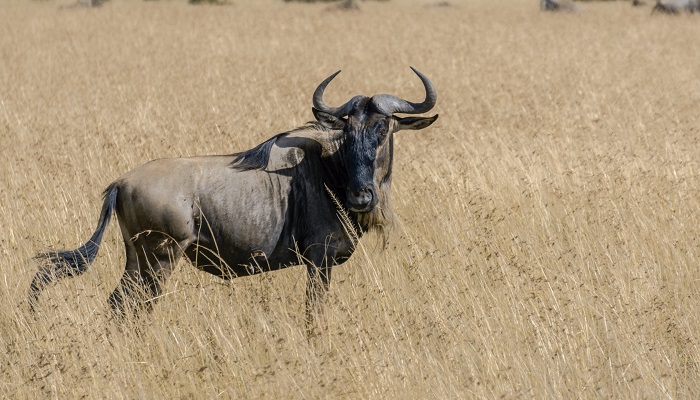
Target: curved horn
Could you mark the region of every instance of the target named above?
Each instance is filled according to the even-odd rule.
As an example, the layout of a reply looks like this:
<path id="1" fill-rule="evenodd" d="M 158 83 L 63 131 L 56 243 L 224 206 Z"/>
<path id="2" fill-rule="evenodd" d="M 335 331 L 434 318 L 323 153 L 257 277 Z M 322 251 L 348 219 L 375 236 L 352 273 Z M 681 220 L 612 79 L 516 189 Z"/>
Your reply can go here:
<path id="1" fill-rule="evenodd" d="M 428 78 L 420 72 L 411 66 L 410 68 L 416 73 L 423 83 L 425 88 L 426 94 L 425 100 L 420 103 L 413 103 L 396 97 L 392 95 L 385 94 L 375 95 L 372 100 L 375 105 L 380 112 L 386 115 L 391 115 L 395 113 L 416 114 L 424 113 L 430 111 L 436 103 L 437 99 L 437 95 L 434 87 Z"/>
<path id="2" fill-rule="evenodd" d="M 333 115 L 337 117 L 343 117 L 347 115 L 350 111 L 353 104 L 354 98 L 337 108 L 330 107 L 325 104 L 323 100 L 323 95 L 326 88 L 330 81 L 334 79 L 341 71 L 341 69 L 324 80 L 316 89 L 313 95 L 313 106 L 317 109 L 326 113 Z"/>

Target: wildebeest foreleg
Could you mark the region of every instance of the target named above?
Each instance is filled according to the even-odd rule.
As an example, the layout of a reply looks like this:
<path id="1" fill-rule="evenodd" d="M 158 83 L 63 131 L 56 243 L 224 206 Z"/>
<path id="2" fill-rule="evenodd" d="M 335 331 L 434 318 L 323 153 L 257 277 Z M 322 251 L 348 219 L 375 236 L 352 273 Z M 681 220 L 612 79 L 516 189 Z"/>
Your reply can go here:
<path id="1" fill-rule="evenodd" d="M 307 330 L 311 331 L 320 322 L 324 320 L 326 296 L 330 286 L 332 266 L 336 264 L 335 260 L 337 251 L 337 246 L 332 245 L 328 239 L 324 245 L 318 245 L 309 247 L 304 255 L 307 271 L 306 306 L 306 314 Z"/>
<path id="2" fill-rule="evenodd" d="M 312 327 L 317 320 L 322 320 L 325 308 L 326 295 L 330 287 L 331 273 L 331 265 L 325 265 L 319 267 L 309 262 L 307 269 L 306 310 L 307 327 Z"/>

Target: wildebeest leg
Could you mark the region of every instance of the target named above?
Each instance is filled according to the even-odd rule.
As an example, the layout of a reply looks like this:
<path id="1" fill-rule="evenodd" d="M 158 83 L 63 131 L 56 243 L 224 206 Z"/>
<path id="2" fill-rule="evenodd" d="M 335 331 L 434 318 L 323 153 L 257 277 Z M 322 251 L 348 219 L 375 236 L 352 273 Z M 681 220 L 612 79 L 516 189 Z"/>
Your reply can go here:
<path id="1" fill-rule="evenodd" d="M 141 285 L 141 275 L 139 267 L 139 262 L 136 247 L 131 239 L 130 235 L 121 225 L 126 252 L 126 264 L 124 273 L 118 285 L 110 295 L 108 301 L 114 312 L 120 315 L 124 315 L 128 310 L 135 311 L 138 307 L 137 297 L 139 293 L 138 289 Z"/>
<path id="2" fill-rule="evenodd" d="M 307 272 L 308 276 L 307 280 L 306 297 L 306 318 L 308 327 L 312 327 L 315 321 L 322 319 L 325 311 L 325 306 L 326 296 L 330 286 L 331 274 L 332 266 L 328 266 L 318 267 L 312 264 L 307 264 Z"/>
<path id="3" fill-rule="evenodd" d="M 183 253 L 182 247 L 185 243 L 176 241 L 159 233 L 148 232 L 136 236 L 133 240 L 124 234 L 125 240 L 127 259 L 125 271 L 117 287 L 110 296 L 109 301 L 114 311 L 123 315 L 127 310 L 136 311 L 143 310 L 150 311 L 154 303 L 162 293 L 162 287 L 165 281 L 170 275 L 173 267 Z"/>
<path id="4" fill-rule="evenodd" d="M 312 330 L 316 324 L 324 319 L 326 296 L 330 286 L 332 268 L 335 263 L 335 248 L 327 244 L 324 246 L 312 246 L 304 255 L 306 260 L 307 274 L 306 303 L 306 314 L 307 330 Z"/>

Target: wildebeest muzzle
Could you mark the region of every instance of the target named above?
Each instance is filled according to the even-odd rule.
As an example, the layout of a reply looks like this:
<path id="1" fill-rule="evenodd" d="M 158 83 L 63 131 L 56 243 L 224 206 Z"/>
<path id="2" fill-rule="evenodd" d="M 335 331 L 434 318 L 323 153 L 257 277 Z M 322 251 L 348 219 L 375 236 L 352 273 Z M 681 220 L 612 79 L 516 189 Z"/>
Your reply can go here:
<path id="1" fill-rule="evenodd" d="M 348 188 L 347 193 L 348 208 L 354 212 L 367 212 L 372 211 L 379 201 L 373 184 L 369 185 L 356 190 Z"/>

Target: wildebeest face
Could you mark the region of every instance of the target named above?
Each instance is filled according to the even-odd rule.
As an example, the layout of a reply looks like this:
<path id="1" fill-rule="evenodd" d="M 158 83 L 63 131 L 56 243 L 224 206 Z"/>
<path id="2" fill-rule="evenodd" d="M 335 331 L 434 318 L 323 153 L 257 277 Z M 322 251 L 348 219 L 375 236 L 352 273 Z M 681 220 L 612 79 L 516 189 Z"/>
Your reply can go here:
<path id="1" fill-rule="evenodd" d="M 437 115 L 432 117 L 405 117 L 387 116 L 379 112 L 371 99 L 366 97 L 358 99 L 346 118 L 334 116 L 315 109 L 314 113 L 318 121 L 329 128 L 342 129 L 344 133 L 344 143 L 341 149 L 348 176 L 346 192 L 347 205 L 350 210 L 356 212 L 371 212 L 377 205 L 380 197 L 378 191 L 383 189 L 390 184 L 393 159 L 393 133 L 405 129 L 422 129 L 428 127 L 437 119 Z"/>
<path id="2" fill-rule="evenodd" d="M 349 116 L 345 130 L 344 156 L 348 175 L 347 198 L 348 207 L 351 211 L 360 212 L 371 211 L 377 204 L 378 200 L 377 189 L 379 185 L 375 178 L 375 169 L 388 170 L 384 164 L 388 164 L 390 169 L 391 158 L 387 157 L 384 150 L 389 128 L 388 118 L 380 114 L 371 112 L 368 108 L 369 98 L 359 103 L 354 111 Z"/>
<path id="3" fill-rule="evenodd" d="M 344 137 L 341 153 L 346 168 L 347 178 L 346 198 L 348 208 L 352 211 L 360 213 L 370 212 L 376 207 L 382 196 L 378 191 L 388 191 L 390 181 L 393 158 L 393 133 L 403 129 L 422 129 L 428 127 L 437 119 L 437 115 L 430 117 L 396 117 L 396 113 L 419 114 L 429 111 L 435 104 L 437 96 L 434 89 L 428 78 L 413 68 L 423 83 L 426 91 L 426 99 L 421 103 L 412 103 L 394 96 L 385 94 L 376 95 L 370 98 L 365 96 L 356 96 L 341 106 L 336 108 L 327 106 L 323 101 L 323 94 L 327 85 L 340 71 L 330 76 L 319 85 L 313 96 L 314 114 L 318 122 L 328 128 L 343 131 Z"/>

